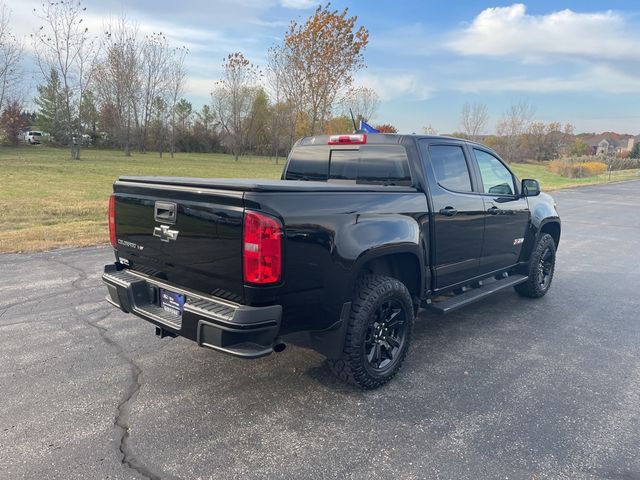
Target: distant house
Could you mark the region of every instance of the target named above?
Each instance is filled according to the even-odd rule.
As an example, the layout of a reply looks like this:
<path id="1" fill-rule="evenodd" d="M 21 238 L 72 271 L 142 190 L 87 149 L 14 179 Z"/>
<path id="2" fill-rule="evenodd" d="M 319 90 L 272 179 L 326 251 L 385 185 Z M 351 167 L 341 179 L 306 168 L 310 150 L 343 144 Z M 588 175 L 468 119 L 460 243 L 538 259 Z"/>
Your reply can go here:
<path id="1" fill-rule="evenodd" d="M 604 138 L 600 139 L 596 139 L 587 142 L 590 148 L 590 154 L 598 156 L 616 155 L 631 151 L 635 143 L 636 139 L 632 137 L 627 139 L 618 140 Z"/>

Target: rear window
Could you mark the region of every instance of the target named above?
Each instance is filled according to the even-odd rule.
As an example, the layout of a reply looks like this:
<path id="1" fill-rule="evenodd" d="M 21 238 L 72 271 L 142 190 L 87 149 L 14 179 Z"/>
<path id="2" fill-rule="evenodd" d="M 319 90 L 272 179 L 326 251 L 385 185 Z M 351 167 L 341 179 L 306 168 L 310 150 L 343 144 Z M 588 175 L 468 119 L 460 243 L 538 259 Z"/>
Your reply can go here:
<path id="1" fill-rule="evenodd" d="M 328 152 L 326 148 L 318 147 L 299 147 L 292 150 L 287 167 L 285 179 L 292 180 L 326 181 L 328 177 Z"/>
<path id="2" fill-rule="evenodd" d="M 361 184 L 402 185 L 412 185 L 407 155 L 404 147 L 399 145 L 366 145 L 356 149 L 332 149 L 320 147 L 298 147 L 292 151 L 285 177 L 288 180 L 343 181 L 348 181 Z"/>

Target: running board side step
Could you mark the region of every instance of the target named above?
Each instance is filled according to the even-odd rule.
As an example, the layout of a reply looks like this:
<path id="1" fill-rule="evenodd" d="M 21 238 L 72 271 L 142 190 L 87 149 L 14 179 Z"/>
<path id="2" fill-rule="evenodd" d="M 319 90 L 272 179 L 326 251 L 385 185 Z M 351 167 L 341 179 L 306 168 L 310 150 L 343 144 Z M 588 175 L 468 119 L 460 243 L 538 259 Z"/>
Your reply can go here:
<path id="1" fill-rule="evenodd" d="M 428 308 L 443 314 L 449 313 L 470 304 L 483 299 L 502 290 L 522 283 L 527 281 L 528 277 L 524 275 L 514 274 L 502 279 L 490 282 L 485 284 L 479 288 L 474 288 L 445 300 L 430 303 Z"/>

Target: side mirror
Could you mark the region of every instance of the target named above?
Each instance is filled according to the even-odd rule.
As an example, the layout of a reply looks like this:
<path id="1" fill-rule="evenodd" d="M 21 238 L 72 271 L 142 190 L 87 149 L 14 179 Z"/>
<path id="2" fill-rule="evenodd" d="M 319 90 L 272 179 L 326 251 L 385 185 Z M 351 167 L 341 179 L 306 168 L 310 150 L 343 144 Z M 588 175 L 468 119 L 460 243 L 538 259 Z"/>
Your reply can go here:
<path id="1" fill-rule="evenodd" d="M 536 196 L 540 194 L 540 186 L 538 181 L 534 179 L 523 179 L 521 183 L 522 189 L 522 195 L 526 197 L 532 196 Z"/>

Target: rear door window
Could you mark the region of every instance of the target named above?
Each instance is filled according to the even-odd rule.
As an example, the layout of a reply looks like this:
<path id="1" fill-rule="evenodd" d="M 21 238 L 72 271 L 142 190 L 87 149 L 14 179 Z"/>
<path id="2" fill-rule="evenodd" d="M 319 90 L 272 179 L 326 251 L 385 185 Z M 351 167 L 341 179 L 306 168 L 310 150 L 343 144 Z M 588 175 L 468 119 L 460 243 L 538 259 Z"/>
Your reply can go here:
<path id="1" fill-rule="evenodd" d="M 471 192 L 472 188 L 470 175 L 464 152 L 463 147 L 458 145 L 431 145 L 429 148 L 429 154 L 434 172 L 438 184 L 447 189 L 458 192 Z"/>

